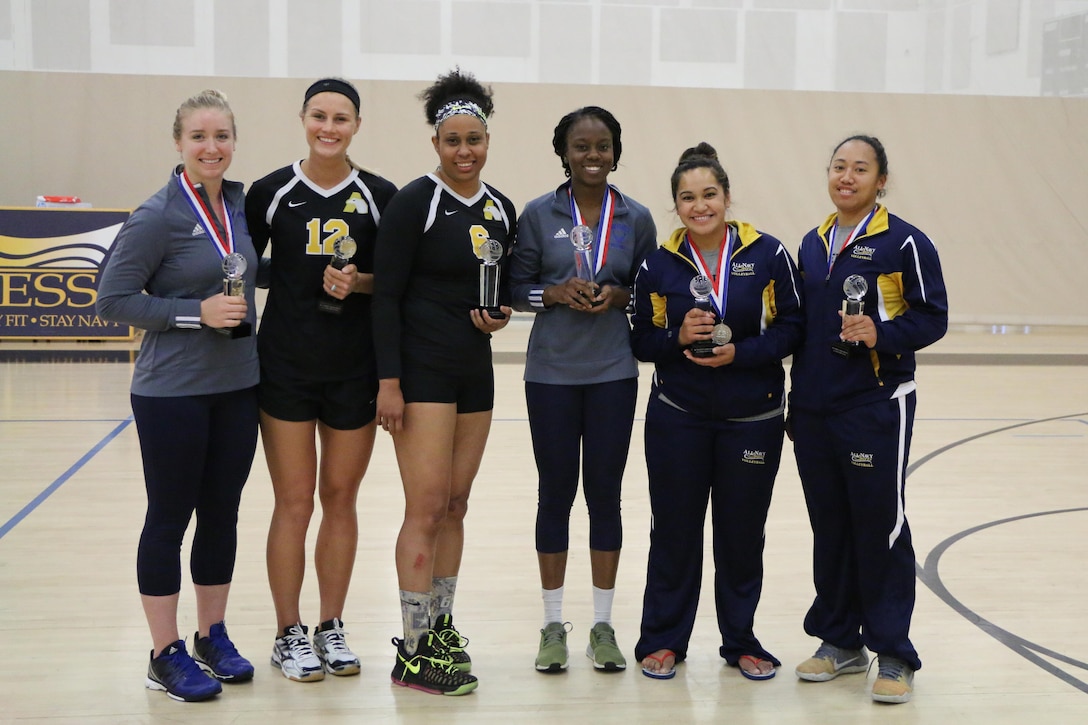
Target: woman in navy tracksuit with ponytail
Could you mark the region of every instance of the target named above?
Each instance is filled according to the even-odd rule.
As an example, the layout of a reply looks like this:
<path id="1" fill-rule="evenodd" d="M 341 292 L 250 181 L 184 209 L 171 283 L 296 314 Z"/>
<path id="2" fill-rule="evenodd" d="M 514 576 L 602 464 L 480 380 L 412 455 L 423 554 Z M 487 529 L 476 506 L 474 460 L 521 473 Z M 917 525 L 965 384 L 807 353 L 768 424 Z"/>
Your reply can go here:
<path id="1" fill-rule="evenodd" d="M 792 352 L 803 336 L 799 283 L 791 257 L 779 241 L 746 223 L 726 220 L 730 183 L 712 147 L 705 143 L 684 152 L 672 177 L 673 198 L 683 227 L 645 261 L 636 278 L 632 346 L 636 358 L 656 365 L 646 416 L 645 446 L 653 520 L 640 640 L 635 651 L 647 676 L 660 680 L 674 675 L 674 663 L 685 660 L 695 619 L 701 585 L 703 530 L 707 502 L 711 499 L 717 619 L 722 638 L 720 655 L 749 679 L 769 679 L 781 663 L 763 648 L 752 630 L 762 585 L 764 528 L 784 439 L 784 358 Z M 697 274 L 712 280 L 714 313 L 697 308 L 689 285 Z M 691 344 L 712 340 L 717 317 L 732 330 L 729 342 L 719 339 L 705 357 L 692 353 Z"/>
<path id="2" fill-rule="evenodd" d="M 911 698 L 913 674 L 922 665 L 908 634 L 915 598 L 915 558 L 904 510 L 904 486 L 916 405 L 914 352 L 940 339 L 947 330 L 947 296 L 936 248 L 925 234 L 879 205 L 888 173 L 887 155 L 878 138 L 854 135 L 837 146 L 828 169 L 828 192 L 837 211 L 804 237 L 797 257 L 805 294 L 805 338 L 791 365 L 790 421 L 795 454 L 813 531 L 815 599 L 804 620 L 805 632 L 823 640 L 814 655 L 795 668 L 799 679 L 819 682 L 869 669 L 866 648 L 879 655 L 880 664 L 871 697 L 878 702 L 901 703 Z M 846 282 L 863 296 L 861 314 L 843 314 Z"/>

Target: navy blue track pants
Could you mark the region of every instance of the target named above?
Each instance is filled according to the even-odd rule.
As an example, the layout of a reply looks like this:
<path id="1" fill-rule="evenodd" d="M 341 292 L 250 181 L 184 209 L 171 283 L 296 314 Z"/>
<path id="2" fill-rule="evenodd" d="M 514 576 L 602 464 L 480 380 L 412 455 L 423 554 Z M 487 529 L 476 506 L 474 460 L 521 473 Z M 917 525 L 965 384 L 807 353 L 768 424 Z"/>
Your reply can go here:
<path id="1" fill-rule="evenodd" d="M 791 413 L 794 448 L 814 537 L 813 570 L 816 597 L 804 620 L 805 632 L 841 648 L 858 649 L 863 645 L 874 653 L 898 657 L 917 670 L 922 665 L 908 635 L 915 601 L 915 559 L 909 527 L 904 512 L 904 488 L 917 396 L 912 392 L 901 397 L 858 407 L 837 414 L 819 415 L 798 410 Z"/>
<path id="2" fill-rule="evenodd" d="M 660 649 L 674 650 L 678 662 L 685 659 L 694 625 L 700 595 L 703 564 L 704 522 L 710 501 L 715 570 L 714 589 L 717 620 L 723 643 L 718 652 L 730 664 L 736 664 L 742 655 L 753 655 L 780 664 L 759 642 L 754 633 L 754 618 L 762 587 L 765 524 L 782 451 L 784 426 L 781 414 L 761 421 L 706 420 L 676 409 L 651 395 L 646 417 L 645 446 L 651 508 L 653 517 L 640 639 L 634 652 L 639 660 Z"/>

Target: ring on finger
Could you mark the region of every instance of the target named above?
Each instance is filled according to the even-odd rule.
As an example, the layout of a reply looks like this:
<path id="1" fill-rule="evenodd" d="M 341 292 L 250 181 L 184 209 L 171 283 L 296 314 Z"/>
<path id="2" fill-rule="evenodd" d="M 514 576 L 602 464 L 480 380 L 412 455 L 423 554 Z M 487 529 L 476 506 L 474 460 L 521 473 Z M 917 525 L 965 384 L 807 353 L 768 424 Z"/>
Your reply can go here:
<path id="1" fill-rule="evenodd" d="M 332 284 L 330 288 L 330 291 L 334 292 L 335 291 L 337 286 L 336 284 Z"/>

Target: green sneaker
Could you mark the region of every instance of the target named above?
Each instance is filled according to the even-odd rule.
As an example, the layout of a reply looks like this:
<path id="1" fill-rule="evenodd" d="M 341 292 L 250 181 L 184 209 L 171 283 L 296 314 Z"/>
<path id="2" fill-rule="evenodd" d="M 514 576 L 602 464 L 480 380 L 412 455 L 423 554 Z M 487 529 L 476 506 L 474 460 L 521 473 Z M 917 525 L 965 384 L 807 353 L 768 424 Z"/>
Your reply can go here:
<path id="1" fill-rule="evenodd" d="M 626 661 L 616 642 L 614 629 L 605 622 L 599 622 L 591 629 L 586 654 L 593 662 L 594 667 L 599 670 L 612 671 L 624 670 L 626 666 Z"/>
<path id="2" fill-rule="evenodd" d="M 571 625 L 567 623 L 553 622 L 548 624 L 542 629 L 539 649 L 535 664 L 537 670 L 543 672 L 558 672 L 566 669 L 568 665 L 568 650 L 566 642 L 566 635 Z"/>

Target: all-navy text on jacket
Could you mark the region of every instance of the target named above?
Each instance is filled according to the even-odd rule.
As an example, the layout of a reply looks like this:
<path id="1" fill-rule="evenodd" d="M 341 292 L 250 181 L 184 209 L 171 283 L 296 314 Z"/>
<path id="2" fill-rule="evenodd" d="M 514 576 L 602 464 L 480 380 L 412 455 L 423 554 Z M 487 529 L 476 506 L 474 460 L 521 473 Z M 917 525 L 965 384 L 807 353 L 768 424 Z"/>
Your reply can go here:
<path id="1" fill-rule="evenodd" d="M 797 347 L 802 337 L 801 285 L 792 259 L 780 241 L 745 223 L 730 221 L 739 241 L 730 259 L 719 262 L 729 266 L 730 277 L 724 321 L 732 328 L 735 359 L 731 364 L 714 368 L 699 366 L 684 357 L 678 334 L 684 318 L 695 302 L 688 286 L 698 271 L 691 258 L 684 228 L 676 230 L 668 241 L 646 259 L 636 277 L 632 340 L 632 349 L 638 360 L 656 363 L 652 394 L 690 413 L 712 419 L 738 419 L 762 415 L 781 408 L 785 377 L 781 361 Z"/>
<path id="2" fill-rule="evenodd" d="M 879 205 L 870 221 L 841 252 L 828 271 L 829 237 L 837 215 L 833 213 L 823 224 L 804 235 L 797 257 L 803 283 L 806 329 L 805 342 L 795 354 L 791 371 L 793 385 L 790 397 L 791 406 L 815 412 L 837 412 L 880 400 L 886 400 L 914 391 L 915 352 L 940 339 L 947 330 L 948 319 L 946 290 L 936 249 L 925 234 Z M 839 339 L 844 280 L 855 273 L 864 277 L 869 289 L 864 298 L 864 313 L 874 319 L 877 335 L 876 347 L 847 358 L 832 351 L 832 344 Z"/>

